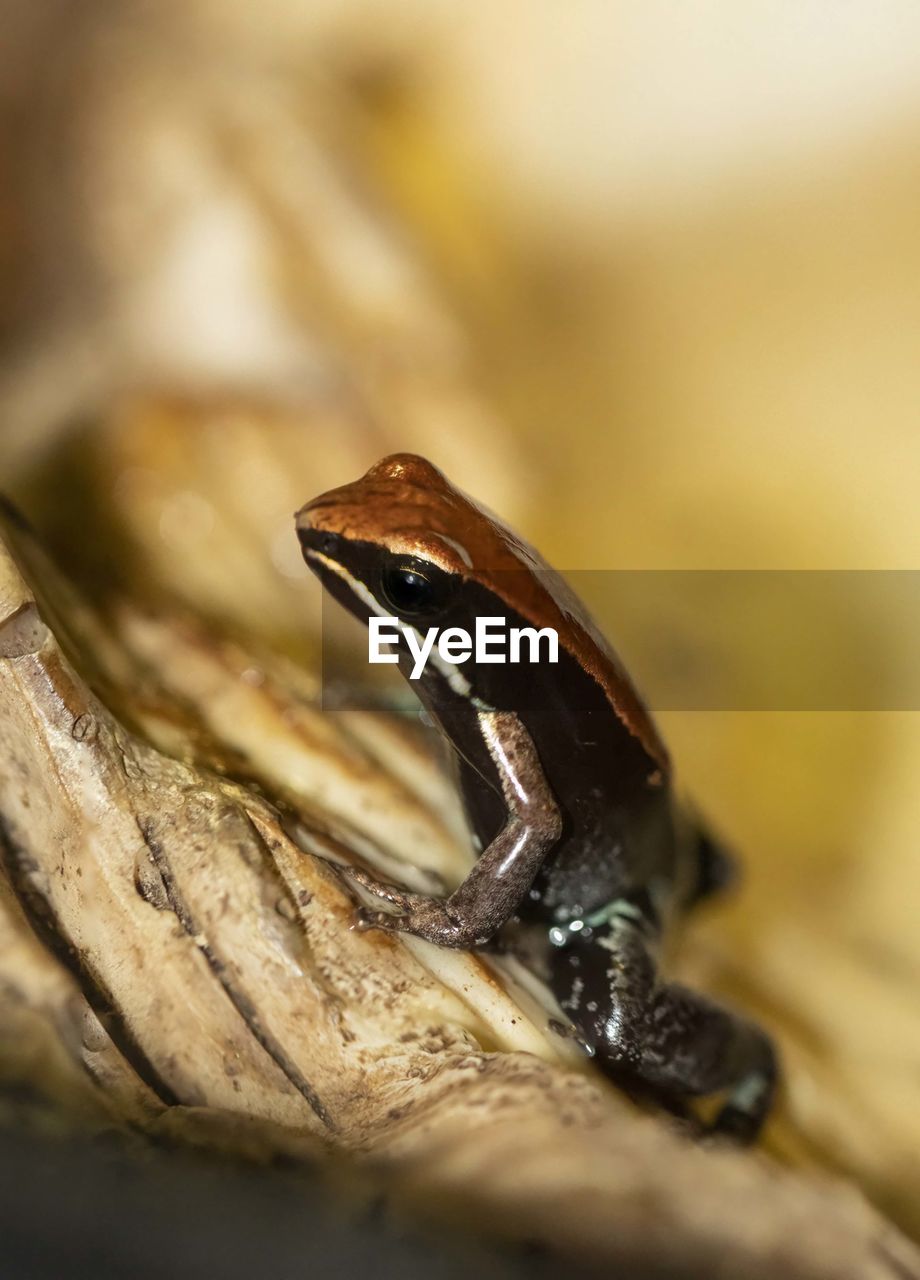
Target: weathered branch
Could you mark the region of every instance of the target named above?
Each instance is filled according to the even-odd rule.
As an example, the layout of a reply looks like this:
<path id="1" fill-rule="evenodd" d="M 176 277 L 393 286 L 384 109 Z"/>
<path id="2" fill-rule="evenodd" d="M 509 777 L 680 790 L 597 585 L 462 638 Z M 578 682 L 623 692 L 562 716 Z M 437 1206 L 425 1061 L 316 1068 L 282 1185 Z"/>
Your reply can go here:
<path id="1" fill-rule="evenodd" d="M 631 1107 L 554 1034 L 540 1000 L 474 956 L 440 951 L 421 942 L 350 930 L 354 894 L 334 864 L 358 857 L 419 884 L 459 876 L 466 856 L 455 821 L 438 816 L 450 789 L 404 728 L 376 715 L 322 716 L 302 680 L 184 622 L 124 611 L 109 630 L 62 590 L 29 537 L 12 534 L 0 560 L 0 778 L 3 874 L 0 878 L 0 1025 L 15 1033 L 18 1053 L 3 1055 L 4 1075 L 24 1077 L 89 1126 L 129 1125 L 194 1143 L 207 1131 L 244 1153 L 348 1151 L 383 1180 L 390 1202 L 603 1263 L 658 1263 L 680 1274 L 862 1278 L 920 1275 L 912 1250 L 851 1189 L 783 1170 L 761 1155 L 700 1149 Z M 87 668 L 104 702 L 76 669 L 94 636 L 98 642 Z M 66 628 L 73 665 L 57 638 Z"/>

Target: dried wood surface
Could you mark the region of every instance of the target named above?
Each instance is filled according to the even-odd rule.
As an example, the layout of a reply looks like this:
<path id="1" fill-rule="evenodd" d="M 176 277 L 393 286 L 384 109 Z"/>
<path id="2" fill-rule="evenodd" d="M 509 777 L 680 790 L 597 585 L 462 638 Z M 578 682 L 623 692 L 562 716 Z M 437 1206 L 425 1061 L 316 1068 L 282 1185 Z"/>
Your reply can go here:
<path id="1" fill-rule="evenodd" d="M 556 1037 L 538 1000 L 473 956 L 350 929 L 353 895 L 335 864 L 361 857 L 417 883 L 458 874 L 465 857 L 446 781 L 405 727 L 369 713 L 323 715 L 313 703 L 309 678 L 251 655 L 187 622 L 124 610 L 106 628 L 62 586 L 28 534 L 10 528 L 0 564 L 0 812 L 3 816 L 3 872 L 0 884 L 0 1024 L 4 1029 L 3 1076 L 24 1079 L 84 1125 L 138 1128 L 176 1141 L 221 1143 L 251 1156 L 283 1151 L 316 1161 L 344 1151 L 385 1184 L 390 1202 L 559 1250 L 576 1259 L 667 1264 L 678 1274 L 868 1277 L 920 1274 L 912 1250 L 855 1192 L 836 1182 L 783 1169 L 763 1155 L 701 1149 L 629 1106 Z"/>

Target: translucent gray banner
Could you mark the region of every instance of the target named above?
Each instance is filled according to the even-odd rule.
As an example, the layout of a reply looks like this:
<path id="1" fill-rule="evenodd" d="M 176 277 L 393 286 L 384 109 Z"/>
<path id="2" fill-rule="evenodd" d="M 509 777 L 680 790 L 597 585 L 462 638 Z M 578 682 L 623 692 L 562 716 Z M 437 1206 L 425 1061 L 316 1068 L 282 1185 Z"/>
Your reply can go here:
<path id="1" fill-rule="evenodd" d="M 920 571 L 580 570 L 561 575 L 590 612 L 653 710 L 784 711 L 920 710 Z M 323 616 L 324 684 L 328 703 L 379 706 L 382 689 L 393 688 L 394 667 L 369 667 L 366 631 L 331 601 L 325 601 Z M 496 582 L 496 599 L 517 597 L 514 580 Z M 423 630 L 440 622 L 433 617 L 418 624 Z"/>

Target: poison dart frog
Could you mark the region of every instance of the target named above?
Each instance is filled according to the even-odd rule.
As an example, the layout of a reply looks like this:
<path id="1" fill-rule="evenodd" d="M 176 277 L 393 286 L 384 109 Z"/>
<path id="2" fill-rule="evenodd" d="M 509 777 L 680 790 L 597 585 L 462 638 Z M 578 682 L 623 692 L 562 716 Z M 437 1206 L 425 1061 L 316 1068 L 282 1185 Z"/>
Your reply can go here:
<path id="1" fill-rule="evenodd" d="M 352 877 L 391 909 L 358 910 L 358 927 L 410 933 L 443 947 L 472 948 L 490 945 L 510 921 L 537 929 L 545 944 L 545 969 L 556 999 L 602 1070 L 629 1092 L 691 1118 L 696 1100 L 711 1098 L 718 1104 L 705 1130 L 751 1142 L 769 1113 L 778 1069 L 771 1041 L 755 1023 L 660 975 L 659 956 L 663 942 L 685 911 L 724 884 L 732 861 L 675 793 L 669 753 L 624 667 L 565 581 L 522 539 L 457 488 L 433 464 L 410 453 L 384 458 L 357 481 L 318 496 L 297 514 L 297 529 L 305 559 L 331 595 L 367 625 L 373 617 L 395 619 L 402 639 L 436 627 L 472 631 L 477 618 L 504 619 L 509 626 L 553 630 L 559 639 L 555 661 L 502 663 L 473 654 L 452 662 L 442 646 L 431 652 L 413 687 L 432 721 L 451 747 L 477 859 L 463 883 L 445 898 L 407 892 L 355 868 Z M 417 673 L 416 658 L 401 641 L 396 649 L 402 674 Z"/>

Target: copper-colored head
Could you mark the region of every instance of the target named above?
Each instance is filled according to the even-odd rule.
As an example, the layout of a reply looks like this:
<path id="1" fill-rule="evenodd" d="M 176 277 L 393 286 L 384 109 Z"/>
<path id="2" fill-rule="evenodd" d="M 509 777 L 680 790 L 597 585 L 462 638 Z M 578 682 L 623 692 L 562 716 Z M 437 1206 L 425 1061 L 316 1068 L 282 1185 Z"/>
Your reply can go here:
<path id="1" fill-rule="evenodd" d="M 307 562 L 354 613 L 375 612 L 381 563 L 407 557 L 431 564 L 441 576 L 462 587 L 464 580 L 489 591 L 498 608 L 505 606 L 536 627 L 555 627 L 562 645 L 601 686 L 619 717 L 664 770 L 668 768 L 668 753 L 626 672 L 580 601 L 534 549 L 452 484 L 439 469 L 414 453 L 395 453 L 373 466 L 359 479 L 312 500 L 297 514 L 297 530 Z"/>
<path id="2" fill-rule="evenodd" d="M 400 453 L 384 458 L 359 479 L 321 495 L 301 508 L 295 520 L 306 561 L 339 600 L 361 617 L 380 611 L 380 576 L 394 560 L 413 560 L 429 566 L 453 590 L 454 607 L 460 607 L 466 594 L 484 588 L 495 602 L 492 613 L 509 609 L 536 627 L 554 627 L 562 645 L 601 686 L 616 712 L 662 768 L 667 768 L 667 752 L 622 666 L 575 595 L 534 549 L 450 482 L 437 467 L 418 455 Z"/>
<path id="3" fill-rule="evenodd" d="M 331 534 L 351 542 L 373 543 L 395 555 L 419 556 L 447 572 L 463 576 L 519 569 L 528 560 L 528 549 L 507 529 L 452 484 L 436 466 L 416 454 L 402 453 L 383 458 L 358 480 L 325 493 L 304 506 L 297 516 L 297 529 L 305 547 L 320 534 Z"/>

